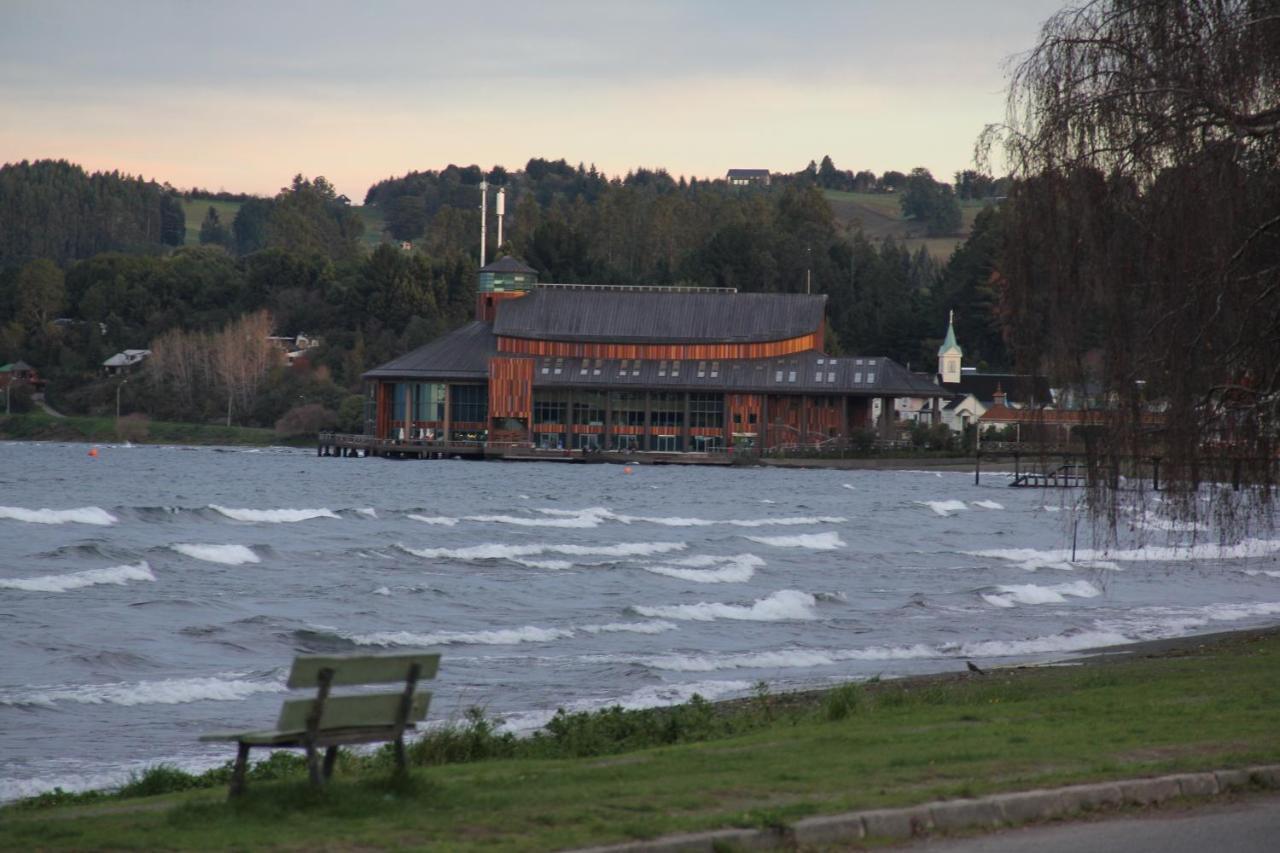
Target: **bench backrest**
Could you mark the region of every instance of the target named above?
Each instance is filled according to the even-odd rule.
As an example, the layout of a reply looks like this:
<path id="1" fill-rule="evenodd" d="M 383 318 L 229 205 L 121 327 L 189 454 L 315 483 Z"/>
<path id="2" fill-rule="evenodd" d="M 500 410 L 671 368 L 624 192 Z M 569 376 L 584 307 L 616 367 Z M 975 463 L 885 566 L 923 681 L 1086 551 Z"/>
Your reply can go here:
<path id="1" fill-rule="evenodd" d="M 412 692 L 418 681 L 435 677 L 440 655 L 420 652 L 380 655 L 300 656 L 294 660 L 287 683 L 288 688 L 318 688 L 318 697 L 284 701 L 277 724 L 277 731 L 297 731 L 306 729 L 318 704 L 322 703 L 316 730 L 387 727 L 415 723 L 425 718 L 432 695 L 427 691 Z M 328 687 L 400 682 L 404 688 L 398 692 L 340 696 L 328 696 Z M 415 664 L 418 670 L 416 678 L 411 678 Z"/>
<path id="2" fill-rule="evenodd" d="M 320 672 L 327 668 L 333 671 L 331 686 L 343 686 L 399 682 L 407 681 L 411 665 L 417 663 L 420 667 L 419 680 L 434 678 L 438 670 L 439 654 L 418 652 L 377 655 L 299 656 L 294 660 L 286 686 L 291 689 L 318 687 Z"/>

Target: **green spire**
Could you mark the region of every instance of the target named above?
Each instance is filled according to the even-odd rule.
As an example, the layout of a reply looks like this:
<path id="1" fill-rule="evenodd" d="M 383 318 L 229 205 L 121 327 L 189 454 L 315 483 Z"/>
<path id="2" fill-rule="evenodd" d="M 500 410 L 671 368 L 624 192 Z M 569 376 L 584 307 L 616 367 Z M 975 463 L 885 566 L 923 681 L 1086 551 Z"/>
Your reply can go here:
<path id="1" fill-rule="evenodd" d="M 963 351 L 956 341 L 954 330 L 954 311 L 950 311 L 949 322 L 947 332 L 944 340 L 938 351 L 938 355 L 941 356 L 953 349 L 958 355 L 963 355 Z"/>

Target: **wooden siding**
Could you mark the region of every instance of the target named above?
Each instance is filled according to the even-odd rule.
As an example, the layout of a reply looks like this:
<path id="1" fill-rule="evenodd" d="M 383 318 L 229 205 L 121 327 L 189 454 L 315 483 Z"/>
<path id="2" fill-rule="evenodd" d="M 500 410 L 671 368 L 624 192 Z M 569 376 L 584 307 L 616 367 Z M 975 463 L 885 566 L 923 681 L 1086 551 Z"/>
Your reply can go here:
<path id="1" fill-rule="evenodd" d="M 532 415 L 533 360 L 526 358 L 514 358 L 494 357 L 489 360 L 488 409 L 490 418 L 519 418 L 528 422 Z"/>
<path id="2" fill-rule="evenodd" d="M 807 351 L 819 351 L 822 343 L 819 331 L 806 335 L 782 340 L 758 343 L 683 344 L 620 344 L 523 339 L 499 336 L 497 340 L 497 351 L 505 353 L 549 357 L 573 357 L 619 359 L 680 360 L 722 360 L 779 357 Z"/>
<path id="3" fill-rule="evenodd" d="M 762 402 L 762 396 L 753 394 L 725 394 L 725 418 L 729 433 L 759 433 L 763 426 L 763 420 L 761 408 Z M 753 424 L 751 415 L 756 416 Z M 736 414 L 738 421 L 734 420 Z"/>

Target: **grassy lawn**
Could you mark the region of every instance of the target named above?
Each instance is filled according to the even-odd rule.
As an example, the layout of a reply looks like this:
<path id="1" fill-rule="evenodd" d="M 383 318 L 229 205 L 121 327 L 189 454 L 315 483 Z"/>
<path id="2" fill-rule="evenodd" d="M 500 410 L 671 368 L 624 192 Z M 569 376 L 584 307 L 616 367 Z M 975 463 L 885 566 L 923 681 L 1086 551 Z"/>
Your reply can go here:
<path id="1" fill-rule="evenodd" d="M 230 230 L 241 205 L 241 202 L 220 201 L 205 199 L 197 199 L 193 200 L 183 199 L 182 203 L 185 219 L 185 246 L 200 246 L 199 237 L 200 228 L 210 206 L 216 209 L 223 225 Z"/>
<path id="2" fill-rule="evenodd" d="M 347 758 L 327 790 L 311 791 L 296 770 L 275 781 L 255 781 L 242 801 L 228 803 L 222 789 L 192 790 L 152 797 L 108 798 L 81 805 L 27 803 L 0 810 L 0 847 L 60 847 L 333 849 L 419 847 L 470 850 L 550 849 L 647 838 L 674 831 L 783 824 L 804 816 L 1067 783 L 1239 766 L 1280 760 L 1280 631 L 1235 636 L 1204 648 L 1191 643 L 1159 657 L 1135 657 L 1081 666 L 1034 668 L 839 688 L 827 694 L 761 696 L 708 711 L 636 712 L 588 715 L 537 742 L 505 747 L 507 758 L 440 764 L 441 750 L 413 748 L 417 766 L 404 779 L 394 780 L 375 759 Z M 631 713 L 646 714 L 647 737 L 664 745 L 638 749 Z M 467 737 L 454 732 L 455 747 Z"/>
<path id="3" fill-rule="evenodd" d="M 902 217 L 899 195 L 894 193 L 860 193 L 831 190 L 823 190 L 838 222 L 860 228 L 868 239 L 876 241 L 891 237 L 903 243 L 913 252 L 923 246 L 936 261 L 945 262 L 957 246 L 967 238 L 976 217 L 986 204 L 981 201 L 964 199 L 960 202 L 962 218 L 961 232 L 957 235 L 949 237 L 924 237 L 924 227 Z"/>
<path id="4" fill-rule="evenodd" d="M 77 417 L 55 418 L 42 411 L 18 415 L 0 416 L 0 439 L 19 440 L 77 441 L 107 443 L 128 439 L 134 443 L 208 445 L 254 445 L 259 446 L 287 444 L 309 446 L 315 442 L 313 436 L 289 440 L 281 439 L 273 429 L 158 421 L 147 421 L 144 427 L 126 423 L 125 434 L 118 433 L 115 419 L 111 417 Z"/>

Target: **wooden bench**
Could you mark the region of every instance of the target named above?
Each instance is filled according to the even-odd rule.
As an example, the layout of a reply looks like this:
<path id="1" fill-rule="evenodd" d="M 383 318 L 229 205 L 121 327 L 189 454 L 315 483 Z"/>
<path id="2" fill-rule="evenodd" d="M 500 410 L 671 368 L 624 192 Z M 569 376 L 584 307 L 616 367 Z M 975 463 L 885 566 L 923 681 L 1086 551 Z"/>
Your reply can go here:
<path id="1" fill-rule="evenodd" d="M 322 785 L 331 775 L 339 746 L 380 742 L 394 742 L 397 767 L 402 772 L 406 765 L 403 735 L 426 716 L 431 696 L 429 692 L 416 690 L 419 681 L 436 677 L 440 655 L 423 651 L 385 655 L 299 656 L 294 661 L 286 684 L 290 689 L 315 688 L 314 698 L 285 700 L 274 730 L 207 734 L 200 741 L 235 741 L 239 747 L 230 784 L 230 796 L 235 797 L 244 792 L 249 750 L 254 747 L 306 749 L 309 776 L 313 785 Z M 403 683 L 402 691 L 330 697 L 332 687 L 392 683 Z M 322 768 L 317 751 L 326 749 Z"/>

